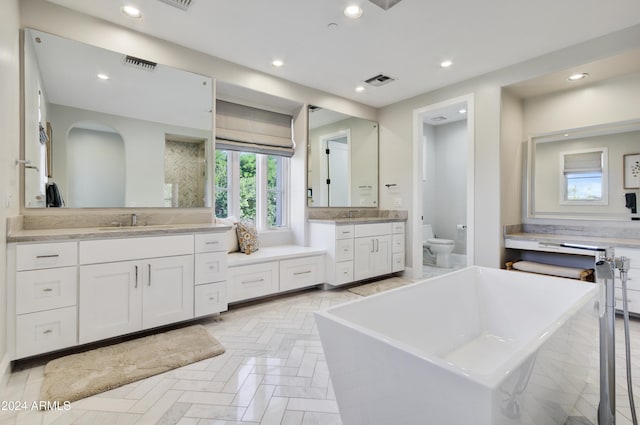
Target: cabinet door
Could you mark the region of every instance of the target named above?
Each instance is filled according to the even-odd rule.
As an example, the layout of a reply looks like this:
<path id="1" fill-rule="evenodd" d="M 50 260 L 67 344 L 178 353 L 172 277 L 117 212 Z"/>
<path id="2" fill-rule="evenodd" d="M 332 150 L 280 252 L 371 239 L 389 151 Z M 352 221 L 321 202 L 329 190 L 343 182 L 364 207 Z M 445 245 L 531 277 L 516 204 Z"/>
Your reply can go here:
<path id="1" fill-rule="evenodd" d="M 143 261 L 143 285 L 144 289 L 142 307 L 143 328 L 149 328 L 193 318 L 194 287 L 193 272 L 193 255 L 158 258 Z"/>
<path id="2" fill-rule="evenodd" d="M 375 242 L 374 238 L 368 238 L 358 238 L 354 239 L 354 270 L 353 275 L 354 281 L 362 280 L 375 275 L 373 260 L 374 262 Z"/>
<path id="3" fill-rule="evenodd" d="M 142 264 L 139 260 L 113 263 L 80 266 L 79 299 L 79 343 L 85 343 L 128 333 L 140 330 L 142 325 L 141 305 L 142 299 Z"/>
<path id="4" fill-rule="evenodd" d="M 375 236 L 374 241 L 375 248 L 374 250 L 372 263 L 373 265 L 373 275 L 375 276 L 387 274 L 391 273 L 392 269 L 392 239 L 390 235 L 386 235 L 382 236 Z"/>
<path id="5" fill-rule="evenodd" d="M 355 248 L 354 253 L 354 280 L 356 281 L 372 277 L 391 273 L 392 267 L 391 244 L 391 235 L 378 236 L 363 238 L 356 238 L 354 241 Z"/>

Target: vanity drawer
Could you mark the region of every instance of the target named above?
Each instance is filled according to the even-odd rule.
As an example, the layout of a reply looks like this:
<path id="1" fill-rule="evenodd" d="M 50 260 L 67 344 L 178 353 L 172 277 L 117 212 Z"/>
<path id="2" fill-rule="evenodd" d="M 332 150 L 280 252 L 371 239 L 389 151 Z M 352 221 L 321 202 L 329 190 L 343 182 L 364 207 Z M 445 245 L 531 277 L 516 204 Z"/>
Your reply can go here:
<path id="1" fill-rule="evenodd" d="M 354 240 L 352 239 L 343 239 L 336 241 L 336 248 L 335 261 L 339 262 L 344 261 L 353 260 Z"/>
<path id="2" fill-rule="evenodd" d="M 280 291 L 286 291 L 320 284 L 324 282 L 324 256 L 309 257 L 280 261 Z"/>
<path id="3" fill-rule="evenodd" d="M 405 223 L 403 222 L 393 222 L 392 225 L 392 233 L 397 234 L 404 234 L 405 232 Z"/>
<path id="4" fill-rule="evenodd" d="M 217 233 L 197 234 L 195 236 L 195 253 L 212 252 L 227 252 L 228 238 L 227 232 L 215 232 Z"/>
<path id="5" fill-rule="evenodd" d="M 335 270 L 335 275 L 336 285 L 339 285 L 351 282 L 353 281 L 353 261 L 346 261 L 342 262 L 336 263 Z"/>
<path id="6" fill-rule="evenodd" d="M 79 254 L 80 264 L 88 264 L 124 261 L 147 258 L 175 256 L 193 254 L 194 248 L 194 239 L 193 235 L 177 235 L 175 236 L 161 236 L 82 241 L 80 243 L 80 250 Z"/>
<path id="7" fill-rule="evenodd" d="M 195 298 L 194 303 L 194 309 L 195 317 L 203 316 L 217 313 L 227 310 L 227 281 L 220 282 L 196 286 L 194 293 Z"/>
<path id="8" fill-rule="evenodd" d="M 346 239 L 353 238 L 354 236 L 354 225 L 339 225 L 335 227 L 336 237 L 337 240 L 342 239 Z"/>
<path id="9" fill-rule="evenodd" d="M 397 253 L 403 253 L 404 251 L 405 242 L 405 238 L 404 234 L 393 234 L 392 237 L 392 253 L 396 254 Z"/>
<path id="10" fill-rule="evenodd" d="M 236 267 L 228 269 L 228 280 L 229 302 L 241 301 L 276 293 L 279 289 L 278 279 L 279 275 L 279 266 L 277 261 Z"/>
<path id="11" fill-rule="evenodd" d="M 58 309 L 45 311 L 34 313 L 19 315 L 16 320 L 16 358 L 21 358 L 73 346 L 77 344 L 77 313 L 76 306 Z"/>
<path id="12" fill-rule="evenodd" d="M 392 233 L 392 223 L 380 223 L 362 224 L 356 225 L 354 230 L 355 234 L 354 236 L 355 238 L 375 236 L 383 235 L 387 235 Z"/>
<path id="13" fill-rule="evenodd" d="M 404 253 L 394 253 L 392 259 L 392 272 L 397 272 L 401 271 L 405 269 L 405 258 Z"/>
<path id="14" fill-rule="evenodd" d="M 226 252 L 208 252 L 195 254 L 195 269 L 194 273 L 196 285 L 213 282 L 221 281 L 226 279 L 227 265 L 227 253 Z"/>
<path id="15" fill-rule="evenodd" d="M 76 242 L 62 242 L 58 243 L 49 243 L 33 244 L 17 245 L 16 250 L 16 271 L 49 268 L 71 266 L 77 264 L 78 250 Z"/>
<path id="16" fill-rule="evenodd" d="M 57 308 L 73 306 L 77 304 L 77 267 L 66 267 L 61 268 L 16 272 L 16 314 L 22 314 L 45 310 L 49 310 Z"/>

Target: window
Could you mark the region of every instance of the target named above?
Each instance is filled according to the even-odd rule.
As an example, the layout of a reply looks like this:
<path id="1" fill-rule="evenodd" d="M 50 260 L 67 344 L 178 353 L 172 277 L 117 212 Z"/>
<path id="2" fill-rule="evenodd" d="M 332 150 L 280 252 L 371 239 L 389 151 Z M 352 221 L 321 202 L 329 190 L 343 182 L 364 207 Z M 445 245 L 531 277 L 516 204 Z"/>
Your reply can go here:
<path id="1" fill-rule="evenodd" d="M 561 171 L 561 204 L 569 205 L 599 204 L 604 205 L 608 204 L 607 187 L 607 148 L 599 148 L 592 150 L 587 150 L 571 152 L 561 152 L 560 157 L 562 170 Z"/>
<path id="2" fill-rule="evenodd" d="M 288 183 L 289 159 L 285 157 L 272 155 L 224 150 L 216 150 L 216 194 L 215 211 L 217 217 L 235 216 L 242 220 L 254 222 L 258 229 L 263 230 L 287 226 L 287 207 L 286 190 Z"/>

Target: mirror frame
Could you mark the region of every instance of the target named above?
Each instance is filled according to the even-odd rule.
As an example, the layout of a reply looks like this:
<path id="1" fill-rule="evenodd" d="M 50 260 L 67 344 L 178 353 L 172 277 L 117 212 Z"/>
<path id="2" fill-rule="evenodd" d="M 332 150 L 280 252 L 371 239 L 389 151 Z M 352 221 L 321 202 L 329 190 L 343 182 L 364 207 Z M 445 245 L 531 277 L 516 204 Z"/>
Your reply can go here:
<path id="1" fill-rule="evenodd" d="M 585 213 L 542 211 L 536 210 L 535 199 L 535 193 L 536 143 L 561 141 L 585 138 L 604 135 L 617 134 L 636 131 L 640 131 L 640 118 L 601 124 L 530 135 L 526 143 L 526 149 L 523 158 L 525 162 L 525 195 L 523 202 L 527 219 L 548 219 L 581 220 L 622 221 L 629 221 L 629 214 L 618 214 L 586 212 Z M 609 178 L 609 186 L 612 183 Z"/>

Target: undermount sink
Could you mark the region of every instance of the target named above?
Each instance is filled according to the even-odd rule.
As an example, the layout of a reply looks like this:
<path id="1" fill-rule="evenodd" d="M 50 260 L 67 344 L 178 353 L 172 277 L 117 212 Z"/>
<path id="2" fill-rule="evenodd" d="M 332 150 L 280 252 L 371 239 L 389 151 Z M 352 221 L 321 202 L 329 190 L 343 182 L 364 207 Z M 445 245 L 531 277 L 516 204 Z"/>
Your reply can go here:
<path id="1" fill-rule="evenodd" d="M 143 225 L 139 226 L 122 226 L 102 227 L 97 230 L 104 231 L 111 231 L 124 230 L 128 231 L 133 230 L 143 230 L 166 229 L 170 229 L 175 227 L 171 225 Z"/>

